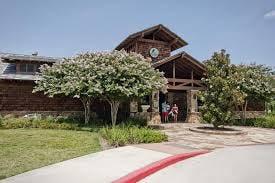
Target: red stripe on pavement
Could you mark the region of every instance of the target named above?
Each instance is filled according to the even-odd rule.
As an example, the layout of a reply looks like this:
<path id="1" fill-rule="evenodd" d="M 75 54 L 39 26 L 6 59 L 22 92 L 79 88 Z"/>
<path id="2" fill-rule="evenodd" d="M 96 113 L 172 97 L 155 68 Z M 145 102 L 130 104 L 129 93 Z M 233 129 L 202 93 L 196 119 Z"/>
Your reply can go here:
<path id="1" fill-rule="evenodd" d="M 207 153 L 209 151 L 196 151 L 194 152 L 179 154 L 154 162 L 144 167 L 130 173 L 112 182 L 115 183 L 133 183 L 137 182 L 154 173 L 168 166 L 176 163 L 183 160 L 193 157 L 203 154 Z"/>

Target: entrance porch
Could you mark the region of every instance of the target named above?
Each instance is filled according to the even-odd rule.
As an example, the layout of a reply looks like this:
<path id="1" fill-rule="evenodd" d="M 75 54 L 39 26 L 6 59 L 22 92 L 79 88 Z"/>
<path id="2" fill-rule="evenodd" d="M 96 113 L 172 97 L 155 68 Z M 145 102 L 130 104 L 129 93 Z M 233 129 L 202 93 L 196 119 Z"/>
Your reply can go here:
<path id="1" fill-rule="evenodd" d="M 205 72 L 204 65 L 199 62 L 185 52 L 182 52 L 175 55 L 156 62 L 152 63 L 152 66 L 160 71 L 164 72 L 164 76 L 167 78 L 168 84 L 168 92 L 164 93 L 157 91 L 153 92 L 151 96 L 148 99 L 148 109 L 138 113 L 138 102 L 131 102 L 130 109 L 131 115 L 134 116 L 136 115 L 146 117 L 150 124 L 159 124 L 163 121 L 161 118 L 161 104 L 164 102 L 168 102 L 171 107 L 175 104 L 179 107 L 178 120 L 179 122 L 196 123 L 200 122 L 200 113 L 198 112 L 198 108 L 197 93 L 202 90 L 206 90 L 201 80 Z"/>

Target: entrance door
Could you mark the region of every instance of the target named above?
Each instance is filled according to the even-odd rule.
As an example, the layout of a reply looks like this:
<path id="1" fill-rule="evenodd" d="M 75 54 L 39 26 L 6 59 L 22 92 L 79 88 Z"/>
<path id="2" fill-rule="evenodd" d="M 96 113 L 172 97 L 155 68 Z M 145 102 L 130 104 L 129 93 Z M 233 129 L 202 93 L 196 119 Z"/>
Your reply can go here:
<path id="1" fill-rule="evenodd" d="M 172 108 L 173 104 L 177 104 L 178 108 L 179 108 L 178 121 L 184 122 L 186 118 L 187 114 L 187 95 L 186 91 L 181 91 L 173 90 L 169 91 L 168 89 L 167 100 L 171 106 Z"/>

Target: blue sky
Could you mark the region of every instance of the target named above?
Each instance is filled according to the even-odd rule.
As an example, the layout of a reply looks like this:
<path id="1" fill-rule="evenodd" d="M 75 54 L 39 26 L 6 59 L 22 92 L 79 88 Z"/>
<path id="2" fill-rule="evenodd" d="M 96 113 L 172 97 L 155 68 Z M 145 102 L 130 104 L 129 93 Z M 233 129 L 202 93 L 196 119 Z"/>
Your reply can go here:
<path id="1" fill-rule="evenodd" d="M 30 54 L 35 51 L 38 51 L 40 55 L 64 57 L 73 55 L 82 51 L 93 51 L 112 50 L 129 34 L 160 23 L 166 26 L 176 33 L 190 44 L 182 49 L 201 61 L 210 57 L 213 52 L 224 48 L 230 53 L 233 63 L 246 63 L 253 62 L 275 66 L 275 0 L 174 0 L 121 0 L 105 1 L 79 0 L 75 1 L 63 0 L 0 0 L 0 51 L 3 52 Z"/>

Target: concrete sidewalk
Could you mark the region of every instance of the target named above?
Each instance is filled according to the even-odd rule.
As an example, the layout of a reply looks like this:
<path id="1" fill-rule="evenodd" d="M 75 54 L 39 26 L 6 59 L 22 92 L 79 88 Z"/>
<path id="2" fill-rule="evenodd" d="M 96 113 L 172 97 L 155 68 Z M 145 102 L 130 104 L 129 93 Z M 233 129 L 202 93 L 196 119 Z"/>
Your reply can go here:
<path id="1" fill-rule="evenodd" d="M 113 181 L 135 170 L 143 167 L 151 163 L 167 157 L 171 156 L 171 154 L 130 146 L 113 149 L 92 154 L 69 160 L 59 163 L 37 169 L 2 180 L 0 183 L 55 183 L 60 182 L 73 183 L 77 182 L 86 183 L 108 183 Z"/>
<path id="2" fill-rule="evenodd" d="M 180 183 L 184 182 L 189 183 L 203 183 L 207 182 L 216 183 L 261 183 L 259 182 L 268 183 L 275 183 L 275 144 L 269 144 L 267 145 L 263 145 L 245 146 L 216 149 L 215 151 L 182 161 L 161 170 L 147 177 L 140 181 L 146 183 L 168 183 L 166 182 Z"/>

